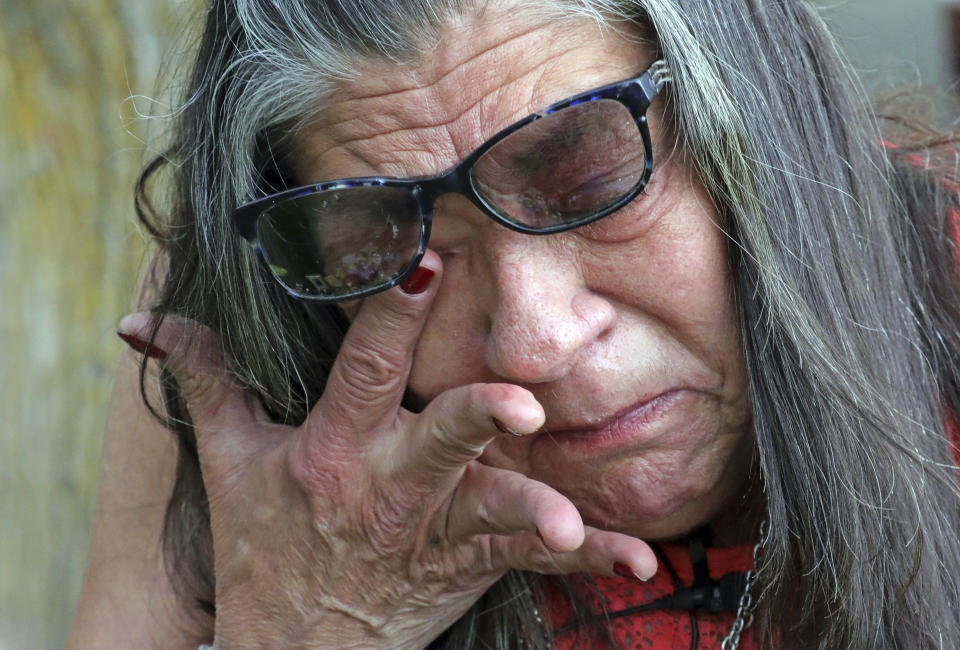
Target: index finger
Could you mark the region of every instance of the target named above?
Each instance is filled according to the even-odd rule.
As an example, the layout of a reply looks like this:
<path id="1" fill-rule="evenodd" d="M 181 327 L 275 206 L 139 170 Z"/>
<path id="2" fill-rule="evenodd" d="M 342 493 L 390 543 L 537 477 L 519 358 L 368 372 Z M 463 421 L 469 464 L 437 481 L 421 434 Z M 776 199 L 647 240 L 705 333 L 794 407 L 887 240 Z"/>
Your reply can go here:
<path id="1" fill-rule="evenodd" d="M 352 435 L 365 433 L 385 422 L 394 420 L 405 391 L 415 348 L 440 281 L 442 265 L 439 256 L 428 249 L 419 267 L 405 284 L 364 300 L 345 337 L 328 379 L 324 393 L 310 417 L 322 417 L 325 427 Z"/>

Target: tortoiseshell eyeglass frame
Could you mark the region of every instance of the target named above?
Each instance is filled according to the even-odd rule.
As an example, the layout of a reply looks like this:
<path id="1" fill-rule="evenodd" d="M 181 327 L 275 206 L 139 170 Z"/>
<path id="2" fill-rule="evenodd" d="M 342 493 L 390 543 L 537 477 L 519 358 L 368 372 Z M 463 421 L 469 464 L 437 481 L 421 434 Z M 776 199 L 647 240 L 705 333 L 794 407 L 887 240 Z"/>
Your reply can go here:
<path id="1" fill-rule="evenodd" d="M 495 221 L 512 230 L 531 235 L 546 235 L 570 230 L 598 220 L 616 211 L 629 203 L 644 190 L 653 172 L 653 153 L 646 112 L 665 84 L 673 80 L 664 60 L 657 60 L 646 70 L 637 76 L 582 92 L 555 103 L 504 128 L 482 144 L 458 164 L 437 175 L 401 178 L 378 176 L 338 179 L 300 186 L 245 203 L 232 212 L 232 220 L 239 234 L 249 242 L 258 256 L 263 257 L 257 234 L 257 221 L 266 212 L 279 203 L 326 191 L 362 187 L 386 187 L 407 189 L 417 202 L 421 218 L 419 247 L 406 267 L 388 281 L 344 295 L 322 296 L 300 294 L 286 286 L 287 292 L 298 298 L 320 302 L 337 302 L 356 299 L 386 290 L 404 281 L 418 266 L 428 245 L 432 220 L 432 208 L 437 197 L 449 193 L 458 193 L 466 197 L 479 209 Z M 645 166 L 640 180 L 619 199 L 574 221 L 540 227 L 531 226 L 514 220 L 486 200 L 475 188 L 470 173 L 476 162 L 490 149 L 525 126 L 570 107 L 600 100 L 614 100 L 626 107 L 637 125 L 645 150 Z"/>

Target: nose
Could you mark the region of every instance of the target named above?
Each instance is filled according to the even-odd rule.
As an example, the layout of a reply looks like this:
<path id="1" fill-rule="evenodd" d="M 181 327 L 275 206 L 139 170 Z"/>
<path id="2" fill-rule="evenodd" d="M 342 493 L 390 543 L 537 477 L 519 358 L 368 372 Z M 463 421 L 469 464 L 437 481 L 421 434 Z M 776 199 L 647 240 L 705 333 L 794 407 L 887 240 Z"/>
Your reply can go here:
<path id="1" fill-rule="evenodd" d="M 543 383 L 560 379 L 588 353 L 589 349 L 616 321 L 617 313 L 610 301 L 588 288 L 584 281 L 585 274 L 574 246 L 568 245 L 570 234 L 542 236 L 523 235 L 498 228 L 488 230 L 485 245 L 490 295 L 487 312 L 490 320 L 484 354 L 487 367 L 503 378 L 520 383 Z"/>

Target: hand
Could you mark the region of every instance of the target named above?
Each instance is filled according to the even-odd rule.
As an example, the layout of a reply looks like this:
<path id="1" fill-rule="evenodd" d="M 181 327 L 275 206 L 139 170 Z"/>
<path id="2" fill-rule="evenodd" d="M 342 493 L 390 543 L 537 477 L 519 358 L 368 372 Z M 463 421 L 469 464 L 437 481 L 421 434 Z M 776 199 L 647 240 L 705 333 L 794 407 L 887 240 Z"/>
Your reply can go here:
<path id="1" fill-rule="evenodd" d="M 418 415 L 400 407 L 415 346 L 439 281 L 439 259 L 430 252 L 423 262 L 438 274 L 423 292 L 408 294 L 398 288 L 365 300 L 353 321 L 322 396 L 302 425 L 295 428 L 272 423 L 253 393 L 244 389 L 224 370 L 216 333 L 191 321 L 166 316 L 155 341 L 185 394 L 195 428 L 203 477 L 209 501 L 216 577 L 216 636 L 218 649 L 280 647 L 425 646 L 456 620 L 509 568 L 554 573 L 586 572 L 612 574 L 617 562 L 641 577 L 653 575 L 657 561 L 647 545 L 633 537 L 584 526 L 574 504 L 551 487 L 514 472 L 487 466 L 477 461 L 487 444 L 502 433 L 496 422 L 518 434 L 534 433 L 544 422 L 543 409 L 528 390 L 509 384 L 475 384 L 444 391 Z M 149 336 L 151 315 L 138 312 L 123 320 L 120 332 L 143 340 Z"/>

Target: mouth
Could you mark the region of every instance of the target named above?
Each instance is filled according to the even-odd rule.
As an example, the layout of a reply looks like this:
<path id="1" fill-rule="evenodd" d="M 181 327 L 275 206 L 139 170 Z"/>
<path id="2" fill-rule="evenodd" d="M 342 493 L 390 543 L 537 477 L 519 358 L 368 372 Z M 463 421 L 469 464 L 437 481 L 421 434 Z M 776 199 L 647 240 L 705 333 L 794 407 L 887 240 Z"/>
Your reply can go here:
<path id="1" fill-rule="evenodd" d="M 597 423 L 566 425 L 557 428 L 547 427 L 537 436 L 545 440 L 566 448 L 578 448 L 584 451 L 593 451 L 612 446 L 619 446 L 625 443 L 643 442 L 656 436 L 663 420 L 683 402 L 693 398 L 691 392 L 680 389 L 668 390 L 630 406 L 616 414 Z"/>

